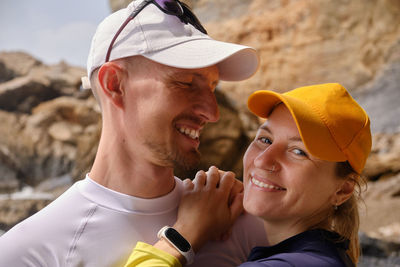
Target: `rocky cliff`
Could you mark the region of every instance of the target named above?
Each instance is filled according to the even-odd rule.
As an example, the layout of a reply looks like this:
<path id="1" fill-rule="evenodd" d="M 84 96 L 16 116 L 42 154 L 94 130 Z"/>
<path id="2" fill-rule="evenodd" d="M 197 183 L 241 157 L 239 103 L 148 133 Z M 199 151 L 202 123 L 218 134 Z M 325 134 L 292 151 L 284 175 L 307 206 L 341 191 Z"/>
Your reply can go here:
<path id="1" fill-rule="evenodd" d="M 328 82 L 338 82 L 342 84 L 352 92 L 356 92 L 368 83 L 372 81 L 397 52 L 400 45 L 400 1 L 396 0 L 271 0 L 232 0 L 228 2 L 223 0 L 186 0 L 203 23 L 211 36 L 216 39 L 249 45 L 258 49 L 261 59 L 260 70 L 250 79 L 243 82 L 235 83 L 226 82 L 221 84 L 222 90 L 235 100 L 239 107 L 245 109 L 245 101 L 250 92 L 259 89 L 269 89 L 279 91 L 284 91 L 308 84 Z M 110 0 L 111 6 L 114 10 L 121 8 L 128 4 L 131 0 Z"/>

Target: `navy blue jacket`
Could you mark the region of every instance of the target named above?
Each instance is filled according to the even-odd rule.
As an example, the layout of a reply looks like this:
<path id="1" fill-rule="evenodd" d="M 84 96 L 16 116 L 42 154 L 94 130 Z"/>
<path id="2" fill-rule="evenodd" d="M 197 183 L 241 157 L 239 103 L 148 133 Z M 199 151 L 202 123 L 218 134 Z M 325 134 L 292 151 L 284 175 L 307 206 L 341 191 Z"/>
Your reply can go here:
<path id="1" fill-rule="evenodd" d="M 314 229 L 299 234 L 289 238 L 273 246 L 267 247 L 257 247 L 253 248 L 248 258 L 248 261 L 240 265 L 242 267 L 344 267 L 355 266 L 345 252 L 348 248 L 349 240 L 341 241 L 337 241 L 340 237 L 338 234 L 320 229 Z"/>

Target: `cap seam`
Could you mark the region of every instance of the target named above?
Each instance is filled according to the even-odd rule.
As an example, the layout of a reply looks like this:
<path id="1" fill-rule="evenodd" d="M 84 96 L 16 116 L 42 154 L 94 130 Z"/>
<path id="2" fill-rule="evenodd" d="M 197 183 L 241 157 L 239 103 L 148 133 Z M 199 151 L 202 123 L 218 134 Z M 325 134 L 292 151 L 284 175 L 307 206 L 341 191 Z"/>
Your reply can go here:
<path id="1" fill-rule="evenodd" d="M 357 137 L 362 133 L 362 131 L 366 126 L 368 122 L 367 118 L 364 122 L 363 126 L 362 126 L 352 138 L 348 144 L 346 145 L 345 149 L 347 149 L 353 142 L 356 138 Z"/>
<path id="2" fill-rule="evenodd" d="M 333 133 L 327 119 L 326 118 L 322 113 L 319 108 L 317 108 L 314 104 L 310 103 L 311 107 L 316 111 L 324 124 L 327 128 L 331 136 L 334 141 L 334 142 L 339 149 L 340 151 L 344 153 L 343 149 L 339 146 L 335 135 Z"/>
<path id="3" fill-rule="evenodd" d="M 138 25 L 139 23 L 140 30 L 142 34 L 144 40 L 146 44 L 146 48 L 145 51 L 148 50 L 149 50 L 149 43 L 147 38 L 145 34 L 145 30 L 144 32 L 143 27 L 138 18 L 137 21 Z"/>
<path id="4" fill-rule="evenodd" d="M 152 46 L 151 52 L 150 53 L 161 51 L 165 49 L 167 49 L 174 46 L 185 43 L 197 40 L 208 40 L 209 38 L 200 37 L 195 39 L 190 39 L 177 42 L 171 42 L 170 44 L 159 46 Z M 146 54 L 148 54 L 148 52 L 143 53 Z"/>
<path id="5" fill-rule="evenodd" d="M 350 141 L 345 145 L 343 147 L 339 146 L 337 140 L 330 127 L 328 122 L 325 117 L 316 106 L 310 103 L 312 108 L 318 113 L 321 119 L 327 128 L 334 141 L 334 142 L 339 149 L 344 155 L 348 162 L 349 161 L 350 163 L 351 156 L 349 156 L 348 149 L 349 147 L 353 142 L 362 132 L 362 131 L 366 126 L 368 122 L 368 119 L 365 119 L 365 120 L 362 127 L 358 130 L 356 134 L 354 134 Z"/>
<path id="6" fill-rule="evenodd" d="M 349 148 L 348 150 L 348 148 L 359 135 L 362 134 L 362 130 L 368 125 L 368 122 L 369 120 L 367 115 L 363 125 L 353 137 L 349 143 L 345 148 L 343 152 L 346 156 L 346 158 L 351 158 L 348 155 Z M 352 162 L 351 164 L 353 164 Z"/>

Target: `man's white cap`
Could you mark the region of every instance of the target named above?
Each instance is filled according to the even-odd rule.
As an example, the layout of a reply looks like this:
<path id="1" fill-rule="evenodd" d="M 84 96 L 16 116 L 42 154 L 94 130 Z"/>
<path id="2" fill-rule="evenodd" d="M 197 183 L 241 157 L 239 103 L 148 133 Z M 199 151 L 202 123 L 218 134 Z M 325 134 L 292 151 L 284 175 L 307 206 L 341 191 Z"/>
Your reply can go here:
<path id="1" fill-rule="evenodd" d="M 252 47 L 217 41 L 202 33 L 190 24 L 185 24 L 176 16 L 166 14 L 153 4 L 149 4 L 131 21 L 124 28 L 115 42 L 111 52 L 110 61 L 136 55 L 140 55 L 161 64 L 173 67 L 187 69 L 200 68 L 217 65 L 221 80 L 230 81 L 238 81 L 246 79 L 253 75 L 258 68 L 259 60 L 257 52 Z M 138 0 L 130 3 L 127 7 L 109 15 L 100 23 L 92 40 L 87 65 L 88 79 L 83 79 L 83 88 L 90 88 L 89 80 L 93 71 L 105 63 L 106 54 L 111 41 L 115 34 L 126 19 L 143 0 Z"/>

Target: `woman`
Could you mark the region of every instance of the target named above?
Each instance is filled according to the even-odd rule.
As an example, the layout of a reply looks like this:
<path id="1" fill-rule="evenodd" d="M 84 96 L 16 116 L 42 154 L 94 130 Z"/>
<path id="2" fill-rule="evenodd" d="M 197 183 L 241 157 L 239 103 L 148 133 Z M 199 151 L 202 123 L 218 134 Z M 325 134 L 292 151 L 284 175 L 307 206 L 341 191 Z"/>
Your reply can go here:
<path id="1" fill-rule="evenodd" d="M 357 201 L 361 182 L 360 175 L 371 149 L 371 138 L 369 117 L 340 84 L 323 84 L 303 87 L 281 94 L 270 91 L 258 91 L 249 96 L 248 107 L 254 114 L 267 119 L 260 127 L 255 138 L 246 151 L 244 158 L 244 173 L 243 177 L 244 189 L 243 206 L 245 211 L 262 219 L 267 233 L 270 247 L 255 247 L 249 256 L 248 261 L 240 266 L 353 266 L 357 264 L 359 253 L 358 232 L 359 222 Z M 185 181 L 186 191 L 174 227 L 192 246 L 195 251 L 208 240 L 222 235 L 240 212 L 241 194 L 236 194 L 233 201 L 229 194 L 233 186 L 233 174 L 218 172 L 216 168 L 211 168 L 208 173 L 199 172 L 193 182 Z M 163 236 L 153 247 L 143 243 L 138 243 L 126 266 L 179 266 L 192 259 L 192 255 L 182 252 L 182 247 Z"/>

